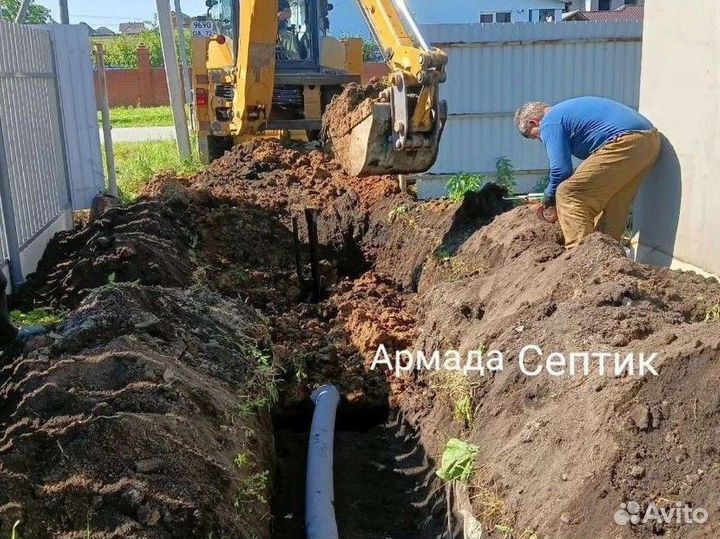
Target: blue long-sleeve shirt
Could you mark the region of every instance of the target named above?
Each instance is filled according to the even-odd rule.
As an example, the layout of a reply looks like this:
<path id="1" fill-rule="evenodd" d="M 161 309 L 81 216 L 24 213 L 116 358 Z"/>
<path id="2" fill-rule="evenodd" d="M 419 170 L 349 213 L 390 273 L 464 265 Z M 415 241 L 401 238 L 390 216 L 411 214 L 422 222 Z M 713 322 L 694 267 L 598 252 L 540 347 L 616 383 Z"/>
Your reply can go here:
<path id="1" fill-rule="evenodd" d="M 633 131 L 651 130 L 653 126 L 646 118 L 628 106 L 606 98 L 589 96 L 571 99 L 552 106 L 541 122 L 540 127 L 540 137 L 546 148 L 550 164 L 550 181 L 545 193 L 546 198 L 554 199 L 558 185 L 573 174 L 572 156 L 585 160 L 605 144 L 618 136 Z"/>

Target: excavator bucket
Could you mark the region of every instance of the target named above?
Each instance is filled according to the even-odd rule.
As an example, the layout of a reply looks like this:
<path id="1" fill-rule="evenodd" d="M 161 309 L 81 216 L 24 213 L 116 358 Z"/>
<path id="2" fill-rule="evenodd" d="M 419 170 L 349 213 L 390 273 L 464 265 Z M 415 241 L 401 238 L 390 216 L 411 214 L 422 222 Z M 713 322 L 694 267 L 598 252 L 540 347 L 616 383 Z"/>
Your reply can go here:
<path id="1" fill-rule="evenodd" d="M 410 145 L 404 149 L 396 149 L 393 137 L 391 104 L 382 102 L 365 102 L 363 107 L 367 115 L 346 132 L 339 135 L 330 134 L 334 154 L 346 172 L 351 175 L 358 176 L 393 174 L 408 174 L 425 172 L 433 166 L 438 156 L 439 143 L 445 121 L 444 104 L 438 121 L 434 130 L 416 141 L 416 145 Z"/>

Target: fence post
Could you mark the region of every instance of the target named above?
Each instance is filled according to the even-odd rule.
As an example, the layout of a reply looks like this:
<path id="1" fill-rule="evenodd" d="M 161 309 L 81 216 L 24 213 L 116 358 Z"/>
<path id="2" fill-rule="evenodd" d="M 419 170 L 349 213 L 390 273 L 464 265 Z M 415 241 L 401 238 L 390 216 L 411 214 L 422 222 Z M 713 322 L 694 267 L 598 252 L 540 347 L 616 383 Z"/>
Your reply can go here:
<path id="1" fill-rule="evenodd" d="M 100 95 L 100 102 L 102 118 L 102 123 L 108 180 L 108 190 L 110 195 L 114 197 L 118 197 L 118 191 L 115 166 L 114 151 L 112 137 L 112 130 L 110 116 L 106 74 L 105 67 L 104 52 L 101 44 L 95 44 L 96 49 L 95 51 L 98 77 L 98 84 Z"/>
<path id="2" fill-rule="evenodd" d="M 18 292 L 20 286 L 24 283 L 24 279 L 20 254 L 20 246 L 18 237 L 14 207 L 10 183 L 9 170 L 5 146 L 3 131 L 3 126 L 0 120 L 0 201 L 2 208 L 4 225 L 8 248 L 10 279 L 13 293 Z"/>

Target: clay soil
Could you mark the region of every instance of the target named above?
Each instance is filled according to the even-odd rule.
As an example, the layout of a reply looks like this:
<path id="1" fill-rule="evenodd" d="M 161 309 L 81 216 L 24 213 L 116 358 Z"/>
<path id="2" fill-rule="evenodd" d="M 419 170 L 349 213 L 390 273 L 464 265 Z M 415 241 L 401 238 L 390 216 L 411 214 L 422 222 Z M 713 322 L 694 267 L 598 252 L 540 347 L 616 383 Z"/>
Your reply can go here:
<path id="1" fill-rule="evenodd" d="M 343 431 L 337 442 L 366 448 L 373 467 L 359 461 L 363 453 L 338 450 L 344 473 L 335 485 L 344 537 L 412 537 L 412 526 L 447 530 L 448 519 L 456 532 L 472 517 L 480 522 L 486 536 L 523 538 L 714 537 L 720 535 L 716 511 L 720 510 L 719 403 L 720 325 L 706 316 L 720 301 L 720 285 L 712 279 L 632 263 L 618 242 L 595 234 L 572 252 L 564 251 L 558 227 L 538 221 L 529 207 L 512 208 L 502 201 L 502 190 L 490 187 L 458 204 L 442 201 L 421 203 L 398 191 L 393 177 L 351 178 L 326 153 L 260 140 L 238 147 L 194 178 L 159 177 L 148 187 L 143 202 L 109 209 L 84 226 L 55 238 L 22 296 L 14 299 L 18 307 L 48 306 L 66 313 L 66 320 L 48 336 L 31 341 L 21 354 L 7 353 L 1 375 L 0 536 L 7 536 L 18 519 L 24 538 L 152 538 L 291 537 L 285 516 L 299 511 L 287 498 L 298 486 L 281 486 L 298 433 L 274 443 L 272 422 L 307 414 L 309 392 L 320 383 L 335 382 L 345 397 L 341 409 L 366 418 L 391 405 L 414 430 L 400 445 L 381 423 Z M 659 376 L 525 376 L 518 369 L 517 353 L 529 343 L 551 352 L 658 353 Z M 493 375 L 412 372 L 399 377 L 369 367 L 380 344 L 389 350 L 503 350 L 505 370 Z M 445 491 L 433 475 L 446 441 L 453 436 L 480 446 L 476 473 L 465 491 L 469 506 L 462 510 L 453 496 L 444 504 L 411 505 Z M 624 501 L 672 507 L 679 502 L 708 510 L 707 525 L 617 526 L 612 517 Z M 305 207 L 318 207 L 324 296 L 318 304 L 309 303 Z M 422 479 L 380 478 L 398 456 L 419 451 Z M 395 485 L 383 502 L 409 508 L 395 524 L 373 504 L 373 489 L 384 490 Z M 300 230 L 303 282 L 296 276 L 292 217 Z M 470 413 L 457 414 L 459 400 L 470 402 Z"/>

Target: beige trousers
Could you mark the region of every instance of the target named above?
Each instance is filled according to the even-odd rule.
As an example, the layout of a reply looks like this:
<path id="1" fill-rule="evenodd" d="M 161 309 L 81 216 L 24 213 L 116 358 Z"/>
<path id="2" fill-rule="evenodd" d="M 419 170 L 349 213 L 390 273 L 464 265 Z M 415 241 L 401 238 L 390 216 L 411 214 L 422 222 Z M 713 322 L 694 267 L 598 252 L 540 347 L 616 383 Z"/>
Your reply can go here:
<path id="1" fill-rule="evenodd" d="M 657 160 L 661 147 L 661 138 L 656 128 L 650 131 L 632 132 L 621 136 L 615 140 L 606 144 L 589 157 L 575 172 L 571 177 L 559 185 L 556 198 L 558 216 L 567 248 L 575 247 L 580 241 L 595 231 L 600 231 L 620 240 L 626 227 L 632 204 L 638 188 Z"/>

